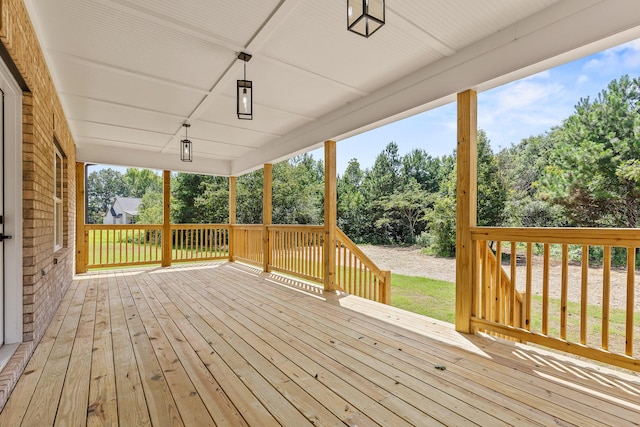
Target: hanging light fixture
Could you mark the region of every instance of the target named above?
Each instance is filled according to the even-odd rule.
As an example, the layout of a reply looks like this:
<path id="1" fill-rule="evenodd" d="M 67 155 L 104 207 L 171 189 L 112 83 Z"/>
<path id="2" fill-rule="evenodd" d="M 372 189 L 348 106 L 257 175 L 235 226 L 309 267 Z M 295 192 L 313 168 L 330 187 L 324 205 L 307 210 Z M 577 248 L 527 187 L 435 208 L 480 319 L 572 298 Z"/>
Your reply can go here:
<path id="1" fill-rule="evenodd" d="M 183 127 L 185 128 L 185 139 L 181 140 L 180 153 L 181 161 L 186 162 L 192 162 L 192 143 L 188 138 L 187 131 L 190 126 L 191 125 L 187 123 L 183 123 Z"/>
<path id="2" fill-rule="evenodd" d="M 244 80 L 237 80 L 237 113 L 238 119 L 248 120 L 252 120 L 253 116 L 252 109 L 252 81 L 246 80 L 246 64 L 252 57 L 252 55 L 242 52 L 238 54 L 238 58 L 244 62 Z"/>
<path id="3" fill-rule="evenodd" d="M 367 38 L 377 31 L 381 27 L 385 24 L 385 0 L 347 0 L 348 12 L 348 30 Z"/>

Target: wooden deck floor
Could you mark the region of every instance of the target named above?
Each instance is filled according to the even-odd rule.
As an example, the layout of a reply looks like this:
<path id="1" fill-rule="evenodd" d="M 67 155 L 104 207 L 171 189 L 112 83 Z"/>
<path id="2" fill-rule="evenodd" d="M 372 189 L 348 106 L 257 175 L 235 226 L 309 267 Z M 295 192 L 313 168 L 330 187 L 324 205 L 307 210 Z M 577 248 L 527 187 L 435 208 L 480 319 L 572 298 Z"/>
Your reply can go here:
<path id="1" fill-rule="evenodd" d="M 377 425 L 392 426 L 415 425 L 638 425 L 640 421 L 640 377 L 629 373 L 619 373 L 520 345 L 499 342 L 488 337 L 458 335 L 450 325 L 351 296 L 323 295 L 321 290 L 297 281 L 264 274 L 241 264 L 219 264 L 88 274 L 75 280 L 0 416 L 0 426 L 152 425 L 161 426 L 253 425 Z"/>

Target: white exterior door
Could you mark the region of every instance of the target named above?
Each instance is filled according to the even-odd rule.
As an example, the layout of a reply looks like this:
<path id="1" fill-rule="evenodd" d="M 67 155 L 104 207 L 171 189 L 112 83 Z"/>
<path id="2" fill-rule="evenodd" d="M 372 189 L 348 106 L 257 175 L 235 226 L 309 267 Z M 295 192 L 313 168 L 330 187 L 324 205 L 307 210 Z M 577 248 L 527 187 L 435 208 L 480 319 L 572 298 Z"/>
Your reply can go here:
<path id="1" fill-rule="evenodd" d="M 0 214 L 2 218 L 0 229 L 3 237 L 0 246 L 0 366 L 23 339 L 23 282 L 22 259 L 22 228 L 23 224 L 22 195 L 22 90 L 4 63 L 0 59 Z"/>
<path id="2" fill-rule="evenodd" d="M 0 243 L 0 347 L 4 344 L 5 340 L 5 291 L 4 268 L 4 242 Z M 4 233 L 4 131 L 0 131 L 0 214 L 0 235 L 3 241 L 6 235 Z M 0 103 L 0 130 L 4 130 L 4 91 L 0 91 L 1 100 Z"/>

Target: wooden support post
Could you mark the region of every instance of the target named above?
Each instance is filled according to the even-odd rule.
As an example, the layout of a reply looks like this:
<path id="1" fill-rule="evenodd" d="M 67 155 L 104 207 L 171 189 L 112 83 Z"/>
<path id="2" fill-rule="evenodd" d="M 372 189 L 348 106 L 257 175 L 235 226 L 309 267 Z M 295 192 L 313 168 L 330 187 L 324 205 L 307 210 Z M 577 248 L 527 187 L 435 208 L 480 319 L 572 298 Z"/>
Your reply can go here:
<path id="1" fill-rule="evenodd" d="M 455 322 L 456 330 L 465 333 L 471 333 L 472 304 L 475 278 L 473 274 L 473 245 L 470 228 L 476 226 L 477 216 L 477 93 L 471 89 L 457 95 L 458 109 L 457 167 L 456 250 L 456 318 Z"/>
<path id="2" fill-rule="evenodd" d="M 170 218 L 170 171 L 164 169 L 163 174 L 163 215 L 162 238 L 162 266 L 166 267 L 171 265 L 172 251 L 172 242 Z"/>
<path id="3" fill-rule="evenodd" d="M 76 165 L 76 244 L 76 273 L 78 274 L 87 272 L 87 255 L 88 255 L 85 237 L 85 164 L 82 162 L 77 162 Z"/>
<path id="4" fill-rule="evenodd" d="M 271 254 L 268 230 L 268 226 L 272 224 L 272 164 L 264 164 L 263 191 L 263 272 L 270 272 Z"/>
<path id="5" fill-rule="evenodd" d="M 336 172 L 336 141 L 326 141 L 324 145 L 324 161 L 325 171 L 324 178 L 325 182 L 324 197 L 324 240 L 323 251 L 324 291 L 333 291 L 337 290 L 336 279 L 336 240 L 337 218 L 337 195 Z"/>
<path id="6" fill-rule="evenodd" d="M 229 179 L 229 223 L 230 225 L 228 235 L 228 241 L 229 261 L 235 261 L 234 246 L 234 227 L 233 227 L 236 223 L 237 218 L 236 189 L 236 181 L 237 181 L 235 176 L 231 176 Z"/>
<path id="7" fill-rule="evenodd" d="M 391 305 L 391 271 L 389 270 L 385 270 L 383 271 L 385 280 L 384 290 L 384 294 L 381 302 L 385 303 L 383 304 Z"/>

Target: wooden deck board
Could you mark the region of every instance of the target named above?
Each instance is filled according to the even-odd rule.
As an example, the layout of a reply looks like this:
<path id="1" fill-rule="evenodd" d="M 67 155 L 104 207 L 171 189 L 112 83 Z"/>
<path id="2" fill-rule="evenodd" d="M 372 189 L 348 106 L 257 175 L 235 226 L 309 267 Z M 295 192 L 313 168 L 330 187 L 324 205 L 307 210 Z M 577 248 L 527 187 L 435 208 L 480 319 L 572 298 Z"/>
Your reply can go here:
<path id="1" fill-rule="evenodd" d="M 324 295 L 320 288 L 238 264 L 215 263 L 189 266 L 94 273 L 76 278 L 0 416 L 0 425 L 153 425 L 157 426 L 204 425 L 447 425 L 640 425 L 640 377 L 634 373 L 612 370 L 518 344 L 508 343 L 480 335 L 470 336 L 457 333 L 451 325 L 351 296 Z M 434 369 L 441 363 L 447 370 Z"/>
<path id="2" fill-rule="evenodd" d="M 63 299 L 57 312 L 45 333 L 45 334 L 28 363 L 20 379 L 13 391 L 11 396 L 18 396 L 6 404 L 4 408 L 0 413 L 0 426 L 6 426 L 20 425 L 25 415 L 53 347 L 56 339 L 72 301 L 78 286 L 81 281 L 77 280 L 72 282 Z"/>
<path id="3" fill-rule="evenodd" d="M 480 390 L 487 400 L 482 401 L 471 393 L 468 384 L 461 386 L 454 382 L 444 381 L 438 377 L 444 374 L 434 369 L 432 364 L 425 366 L 424 359 L 416 358 L 415 366 L 403 360 L 407 349 L 406 342 L 396 342 L 394 348 L 363 334 L 361 330 L 355 330 L 343 325 L 349 322 L 333 322 L 320 312 L 313 314 L 315 310 L 307 305 L 293 310 L 294 303 L 278 304 L 276 291 L 270 290 L 274 299 L 270 305 L 257 309 L 265 312 L 271 310 L 274 316 L 264 318 L 264 323 L 278 323 L 280 318 L 293 322 L 304 317 L 306 323 L 297 322 L 297 329 L 303 330 L 313 338 L 319 338 L 327 343 L 333 342 L 337 351 L 330 351 L 329 355 L 346 363 L 344 370 L 353 369 L 355 363 L 364 361 L 363 356 L 367 356 L 367 366 L 380 381 L 380 385 L 387 388 L 390 394 L 396 395 L 420 408 L 428 408 L 428 413 L 422 413 L 422 418 L 433 417 L 448 425 L 461 425 L 471 421 L 487 425 L 500 425 L 500 420 L 491 414 L 500 413 L 502 421 L 511 424 L 521 423 L 525 418 L 512 414 L 510 409 L 497 403 L 505 400 L 505 396 L 498 396 L 485 388 Z M 455 408 L 449 408 L 451 401 L 447 395 L 455 396 L 461 403 Z M 464 406 L 466 401 L 476 398 L 476 407 Z M 363 377 L 373 379 L 372 372 L 365 372 Z M 260 294 L 261 298 L 270 299 L 272 295 Z M 459 417 L 458 412 L 466 414 L 467 419 Z M 387 368 L 393 364 L 393 371 Z M 331 335 L 323 332 L 331 330 Z M 424 398 L 431 400 L 426 402 Z"/>
<path id="4" fill-rule="evenodd" d="M 87 411 L 87 426 L 116 426 L 118 422 L 118 416 L 116 400 L 115 370 L 113 364 L 113 348 L 111 336 L 110 301 L 109 280 L 105 277 L 97 277 L 96 313 L 94 331 L 94 339 L 91 362 L 91 368 L 89 390 L 89 399 Z"/>

